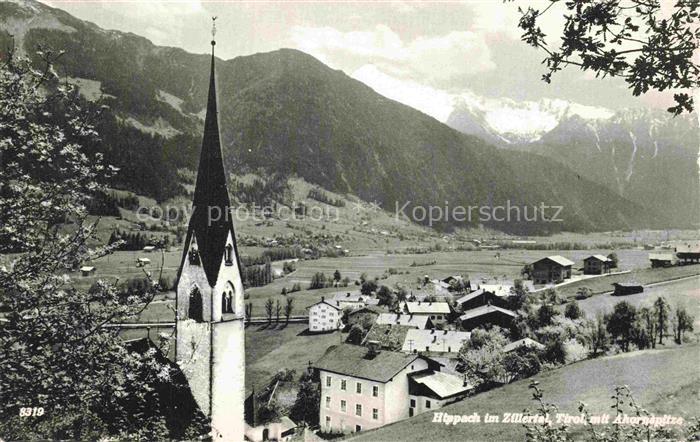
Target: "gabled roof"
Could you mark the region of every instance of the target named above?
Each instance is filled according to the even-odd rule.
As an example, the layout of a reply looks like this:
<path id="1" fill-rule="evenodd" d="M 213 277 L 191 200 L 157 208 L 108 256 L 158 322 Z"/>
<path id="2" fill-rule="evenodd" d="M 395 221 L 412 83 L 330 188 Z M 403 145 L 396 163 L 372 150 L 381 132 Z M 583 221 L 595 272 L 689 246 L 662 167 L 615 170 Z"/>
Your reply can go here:
<path id="1" fill-rule="evenodd" d="M 530 338 L 524 338 L 513 342 L 506 345 L 501 350 L 506 353 L 517 349 L 521 347 L 534 348 L 542 350 L 546 347 L 544 345 Z"/>
<path id="2" fill-rule="evenodd" d="M 412 362 L 422 357 L 418 355 L 382 350 L 373 356 L 369 356 L 369 349 L 366 347 L 348 344 L 341 344 L 330 347 L 327 351 L 314 365 L 317 369 L 354 377 L 385 383 L 389 381 Z"/>
<path id="3" fill-rule="evenodd" d="M 204 132 L 194 193 L 193 208 L 189 223 L 180 272 L 188 251 L 188 247 L 192 240 L 196 240 L 197 249 L 199 253 L 200 261 L 210 285 L 214 286 L 218 278 L 218 274 L 224 254 L 227 238 L 230 233 L 233 239 L 234 253 L 238 261 L 238 253 L 230 208 L 230 202 L 226 183 L 227 179 L 224 167 L 220 139 L 217 103 L 214 48 L 214 42 L 212 42 L 212 51 L 209 89 L 204 128 Z"/>
<path id="4" fill-rule="evenodd" d="M 442 399 L 454 396 L 471 390 L 473 387 L 469 385 L 464 386 L 464 381 L 459 377 L 454 375 L 438 371 L 429 371 L 427 372 L 413 373 L 409 375 L 412 380 L 426 387 Z"/>
<path id="5" fill-rule="evenodd" d="M 483 294 L 484 290 L 480 288 L 480 289 L 465 295 L 461 297 L 456 300 L 457 304 L 461 304 L 465 302 L 469 301 Z"/>
<path id="6" fill-rule="evenodd" d="M 514 318 L 517 317 L 517 314 L 509 310 L 495 306 L 491 305 L 485 305 L 466 311 L 459 319 L 463 321 L 495 312 L 499 312 L 506 315 L 510 316 Z"/>
<path id="7" fill-rule="evenodd" d="M 593 259 L 603 262 L 608 262 L 612 260 L 607 257 L 603 255 L 597 254 L 596 255 L 592 255 L 584 259 L 584 261 L 592 260 Z"/>
<path id="8" fill-rule="evenodd" d="M 568 266 L 573 266 L 575 263 L 572 261 L 559 255 L 553 255 L 541 259 L 534 262 L 537 263 L 547 260 L 554 262 L 560 265 L 565 267 Z"/>
<path id="9" fill-rule="evenodd" d="M 488 292 L 500 297 L 511 296 L 511 288 L 513 288 L 513 284 L 501 283 L 496 283 L 494 284 L 480 284 L 479 288 L 486 292 Z"/>
<path id="10" fill-rule="evenodd" d="M 429 318 L 426 316 L 412 315 L 408 314 L 386 313 L 381 313 L 376 320 L 376 324 L 381 325 L 403 325 L 418 328 L 425 328 Z"/>
<path id="11" fill-rule="evenodd" d="M 427 347 L 429 352 L 449 352 L 458 353 L 464 342 L 470 339 L 471 333 L 460 331 L 436 330 L 412 329 L 408 330 L 402 347 L 402 351 L 407 352 L 411 352 L 414 350 L 425 351 Z"/>
<path id="12" fill-rule="evenodd" d="M 341 309 L 339 306 L 326 300 L 322 300 L 318 302 L 307 307 L 307 309 L 310 309 L 315 306 L 320 304 L 324 304 L 335 309 L 340 311 Z"/>
<path id="13" fill-rule="evenodd" d="M 405 302 L 406 309 L 409 314 L 449 314 L 450 312 L 449 304 L 445 302 L 428 302 L 424 301 L 422 302 Z"/>
<path id="14" fill-rule="evenodd" d="M 367 306 L 356 309 L 348 313 L 348 316 L 352 316 L 357 314 L 368 313 L 378 314 L 377 315 L 384 313 L 382 309 L 373 305 L 367 305 Z"/>
<path id="15" fill-rule="evenodd" d="M 655 252 L 653 253 L 649 253 L 649 260 L 650 260 L 673 261 L 674 257 L 672 253 L 668 252 Z"/>

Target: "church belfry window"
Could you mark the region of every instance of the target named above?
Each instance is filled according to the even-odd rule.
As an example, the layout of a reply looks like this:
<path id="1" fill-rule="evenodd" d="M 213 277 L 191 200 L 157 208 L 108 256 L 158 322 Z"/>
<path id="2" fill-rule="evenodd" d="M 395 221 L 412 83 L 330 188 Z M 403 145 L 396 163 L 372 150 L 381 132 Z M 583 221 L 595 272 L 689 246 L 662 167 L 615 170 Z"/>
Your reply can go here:
<path id="1" fill-rule="evenodd" d="M 190 293 L 189 299 L 188 318 L 196 321 L 197 322 L 203 322 L 203 304 L 202 295 L 198 288 L 194 287 Z"/>
<path id="2" fill-rule="evenodd" d="M 199 265 L 200 263 L 199 254 L 197 249 L 196 248 L 192 248 L 189 252 L 188 254 L 188 258 L 191 265 Z"/>
<path id="3" fill-rule="evenodd" d="M 227 244 L 225 248 L 225 263 L 228 267 L 229 266 L 233 264 L 233 248 L 231 244 Z"/>

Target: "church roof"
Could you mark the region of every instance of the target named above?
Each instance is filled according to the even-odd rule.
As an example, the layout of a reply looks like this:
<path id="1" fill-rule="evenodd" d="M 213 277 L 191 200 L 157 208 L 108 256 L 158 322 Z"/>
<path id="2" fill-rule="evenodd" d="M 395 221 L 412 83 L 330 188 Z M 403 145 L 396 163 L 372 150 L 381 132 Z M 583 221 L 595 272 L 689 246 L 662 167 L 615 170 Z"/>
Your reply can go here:
<path id="1" fill-rule="evenodd" d="M 187 248 L 194 236 L 200 257 L 200 260 L 210 285 L 215 285 L 223 257 L 228 233 L 232 234 L 234 246 L 234 252 L 238 260 L 238 254 L 230 209 L 230 202 L 226 184 L 227 180 L 223 161 L 220 137 L 217 104 L 214 47 L 215 42 L 212 41 L 212 50 L 210 80 L 202 145 L 194 195 L 192 215 L 190 219 L 185 246 Z M 183 263 L 188 251 L 185 249 L 183 253 Z"/>

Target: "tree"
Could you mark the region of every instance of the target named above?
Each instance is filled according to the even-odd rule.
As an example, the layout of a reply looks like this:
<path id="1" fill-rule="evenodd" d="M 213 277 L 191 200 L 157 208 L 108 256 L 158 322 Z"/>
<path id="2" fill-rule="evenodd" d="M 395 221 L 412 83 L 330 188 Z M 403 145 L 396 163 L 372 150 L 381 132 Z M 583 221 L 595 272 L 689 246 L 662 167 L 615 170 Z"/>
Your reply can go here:
<path id="1" fill-rule="evenodd" d="M 604 353 L 609 349 L 610 336 L 607 331 L 606 327 L 605 320 L 602 314 L 598 314 L 595 320 L 590 320 L 586 322 L 584 337 L 590 349 L 591 357 L 597 357 L 599 353 Z"/>
<path id="2" fill-rule="evenodd" d="M 656 316 L 657 325 L 658 327 L 657 331 L 659 336 L 659 344 L 663 344 L 663 335 L 667 332 L 668 328 L 668 323 L 670 307 L 664 297 L 658 297 L 654 303 L 654 312 Z"/>
<path id="3" fill-rule="evenodd" d="M 312 277 L 310 284 L 309 289 L 320 289 L 325 287 L 326 285 L 326 278 L 323 272 L 316 272 Z"/>
<path id="4" fill-rule="evenodd" d="M 351 344 L 360 345 L 364 339 L 366 332 L 363 327 L 359 324 L 354 324 L 350 329 L 348 336 L 346 341 Z"/>
<path id="5" fill-rule="evenodd" d="M 636 316 L 636 308 L 624 300 L 615 305 L 613 311 L 607 319 L 607 329 L 613 338 L 617 340 L 623 351 L 629 351 L 629 344 L 632 339 L 633 335 Z"/>
<path id="6" fill-rule="evenodd" d="M 550 304 L 544 304 L 539 307 L 537 318 L 537 322 L 539 327 L 544 327 L 552 324 L 552 319 L 560 313 Z"/>
<path id="7" fill-rule="evenodd" d="M 611 252 L 611 253 L 607 255 L 607 257 L 611 262 L 611 263 L 610 267 L 615 269 L 618 268 L 619 263 L 619 259 L 616 253 L 615 252 Z"/>
<path id="8" fill-rule="evenodd" d="M 635 97 L 653 90 L 681 90 L 673 96 L 676 104 L 667 110 L 675 115 L 694 110 L 693 98 L 687 92 L 700 87 L 700 67 L 694 62 L 693 55 L 700 43 L 700 31 L 697 0 L 678 0 L 672 7 L 667 18 L 662 11 L 662 2 L 658 0 L 623 0 L 577 1 L 550 0 L 549 5 L 542 10 L 529 7 L 521 13 L 519 25 L 523 32 L 521 39 L 529 45 L 541 50 L 546 54 L 543 62 L 548 69 L 541 79 L 550 84 L 553 74 L 570 65 L 576 66 L 585 71 L 592 71 L 598 77 L 621 77 L 627 82 Z M 555 47 L 540 27 L 541 20 L 551 8 L 563 5 L 567 10 L 558 12 L 564 17 L 563 34 L 559 40 L 559 47 Z"/>
<path id="9" fill-rule="evenodd" d="M 543 354 L 543 359 L 549 362 L 559 364 L 564 364 L 566 361 L 567 352 L 564 340 L 561 334 L 558 334 L 551 337 L 546 344 L 546 347 Z"/>
<path id="10" fill-rule="evenodd" d="M 256 423 L 262 425 L 273 422 L 278 422 L 282 415 L 282 407 L 276 399 L 272 399 L 266 402 L 264 401 L 259 405 L 256 411 Z"/>
<path id="11" fill-rule="evenodd" d="M 282 311 L 282 308 L 280 304 L 279 299 L 277 299 L 275 305 L 275 313 L 276 323 L 278 324 L 280 319 L 280 315 Z"/>
<path id="12" fill-rule="evenodd" d="M 578 319 L 584 316 L 584 314 L 577 301 L 573 299 L 567 303 L 564 310 L 564 317 L 574 320 Z"/>
<path id="13" fill-rule="evenodd" d="M 511 288 L 511 292 L 508 299 L 509 308 L 514 311 L 520 310 L 527 301 L 529 292 L 527 288 L 523 283 L 523 279 L 515 279 L 513 287 Z"/>
<path id="14" fill-rule="evenodd" d="M 682 306 L 677 306 L 674 313 L 673 323 L 674 337 L 675 342 L 679 345 L 681 345 L 683 341 L 683 333 L 687 331 L 692 332 L 694 328 L 693 327 L 694 317 L 689 314 L 686 309 Z"/>
<path id="15" fill-rule="evenodd" d="M 271 324 L 272 320 L 273 313 L 274 307 L 274 302 L 271 297 L 266 300 L 266 301 L 264 306 L 268 323 L 269 324 Z"/>
<path id="16" fill-rule="evenodd" d="M 383 305 L 390 307 L 394 305 L 396 301 L 396 297 L 390 288 L 386 286 L 382 285 L 377 292 L 378 305 L 382 306 Z"/>
<path id="17" fill-rule="evenodd" d="M 363 282 L 361 286 L 361 293 L 366 296 L 370 296 L 376 291 L 377 291 L 378 286 L 376 281 L 374 280 L 368 280 L 364 282 Z"/>
<path id="18" fill-rule="evenodd" d="M 288 297 L 286 300 L 286 304 L 284 308 L 285 320 L 286 324 L 290 323 L 289 322 L 290 317 L 293 311 L 293 308 L 294 298 Z"/>
<path id="19" fill-rule="evenodd" d="M 336 269 L 334 273 L 334 274 L 333 278 L 337 285 L 341 280 L 341 275 L 340 271 Z"/>
<path id="20" fill-rule="evenodd" d="M 300 380 L 300 385 L 295 402 L 290 413 L 290 417 L 296 422 L 304 422 L 310 426 L 318 425 L 320 403 L 320 385 L 313 381 L 313 377 L 309 374 L 305 373 Z"/>
<path id="21" fill-rule="evenodd" d="M 158 292 L 158 286 L 149 278 L 144 290 L 123 296 L 114 283 L 100 281 L 88 291 L 77 288 L 69 274 L 72 266 L 110 253 L 116 245 L 93 248 L 97 223 L 87 219 L 87 200 L 97 192 L 102 192 L 113 171 L 96 151 L 100 139 L 92 124 L 99 115 L 98 108 L 82 100 L 75 87 L 58 82 L 51 66 L 57 55 L 44 49 L 38 55 L 46 65 L 42 72 L 35 72 L 26 61 L 10 55 L 0 66 L 0 254 L 13 253 L 10 264 L 0 268 L 0 304 L 4 310 L 0 328 L 0 435 L 6 439 L 188 439 L 188 431 L 203 434 L 208 431 L 204 421 L 186 423 L 187 428 L 175 429 L 157 408 L 158 399 L 153 386 L 167 384 L 174 387 L 173 370 L 156 359 L 156 350 L 136 353 L 120 339 L 118 327 L 106 328 L 104 324 L 128 322 L 136 318 Z M 35 419 L 19 418 L 19 408 L 37 404 L 47 410 L 46 417 Z"/>
<path id="22" fill-rule="evenodd" d="M 459 353 L 459 366 L 464 372 L 470 382 L 477 386 L 481 384 L 488 383 L 505 379 L 508 375 L 505 367 L 503 363 L 504 355 L 502 349 L 507 343 L 504 333 L 499 327 L 494 327 L 489 330 L 480 329 L 476 329 L 472 332 L 471 339 L 465 342 Z"/>

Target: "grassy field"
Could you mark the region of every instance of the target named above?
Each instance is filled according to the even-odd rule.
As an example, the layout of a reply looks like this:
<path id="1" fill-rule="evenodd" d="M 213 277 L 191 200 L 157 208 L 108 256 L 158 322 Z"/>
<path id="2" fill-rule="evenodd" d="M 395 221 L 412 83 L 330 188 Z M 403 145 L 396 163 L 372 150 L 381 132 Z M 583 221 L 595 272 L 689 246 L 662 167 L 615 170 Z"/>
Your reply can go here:
<path id="1" fill-rule="evenodd" d="M 273 324 L 272 327 L 253 325 L 247 327 L 245 340 L 246 354 L 246 393 L 250 392 L 252 387 L 259 389 L 269 381 L 271 376 L 283 368 L 296 370 L 298 377 L 307 367 L 309 361 L 314 362 L 320 358 L 329 346 L 337 344 L 346 338 L 345 334 L 339 332 L 316 334 L 308 334 L 306 324 L 290 324 L 286 326 Z"/>
<path id="2" fill-rule="evenodd" d="M 585 402 L 592 414 L 610 412 L 611 394 L 615 385 L 628 385 L 638 403 L 658 414 L 673 414 L 682 416 L 686 419 L 700 414 L 700 399 L 697 394 L 700 376 L 697 366 L 700 355 L 700 347 L 696 345 L 676 348 L 649 350 L 583 361 L 542 374 L 536 377 L 544 391 L 546 401 L 556 404 L 562 413 L 578 414 L 577 407 L 579 401 Z M 518 424 L 460 424 L 456 426 L 432 423 L 433 413 L 425 413 L 416 417 L 361 434 L 351 440 L 380 442 L 397 440 L 482 441 L 488 440 L 507 441 L 520 441 L 525 439 L 524 428 Z M 521 412 L 526 408 L 534 409 L 535 405 L 528 387 L 530 380 L 525 379 L 506 386 L 483 393 L 448 406 L 440 410 L 452 414 L 490 413 L 500 415 L 505 412 Z"/>
<path id="3" fill-rule="evenodd" d="M 629 273 L 579 281 L 558 288 L 557 291 L 562 297 L 570 297 L 574 296 L 580 287 L 587 287 L 591 289 L 594 294 L 609 292 L 613 290 L 612 283 L 619 283 L 632 282 L 644 285 L 697 275 L 700 275 L 700 265 L 675 266 L 674 267 L 653 269 L 646 267 L 634 269 Z"/>
<path id="4" fill-rule="evenodd" d="M 625 296 L 599 295 L 580 301 L 579 305 L 588 317 L 593 317 L 599 312 L 603 313 L 612 311 L 615 304 L 622 301 L 626 301 L 638 307 L 643 306 L 650 306 L 659 296 L 663 296 L 674 309 L 678 305 L 682 305 L 686 307 L 691 315 L 695 317 L 694 326 L 696 330 L 700 330 L 700 276 L 673 282 L 665 283 L 645 288 L 643 293 Z"/>

